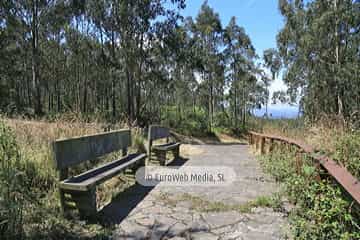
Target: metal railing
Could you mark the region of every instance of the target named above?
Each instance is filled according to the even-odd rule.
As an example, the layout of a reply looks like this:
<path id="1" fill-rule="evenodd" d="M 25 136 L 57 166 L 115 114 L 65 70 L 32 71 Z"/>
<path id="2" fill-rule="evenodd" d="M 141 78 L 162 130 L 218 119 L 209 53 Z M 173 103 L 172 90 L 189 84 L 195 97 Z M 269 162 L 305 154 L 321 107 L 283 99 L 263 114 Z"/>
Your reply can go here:
<path id="1" fill-rule="evenodd" d="M 355 177 L 343 166 L 339 164 L 330 158 L 324 155 L 318 154 L 316 150 L 311 146 L 299 141 L 284 137 L 259 133 L 250 131 L 249 134 L 249 143 L 255 145 L 256 150 L 260 151 L 260 154 L 271 152 L 274 148 L 276 142 L 292 147 L 296 147 L 296 156 L 297 166 L 300 167 L 302 163 L 301 162 L 301 158 L 297 156 L 299 156 L 302 154 L 306 154 L 312 158 L 319 167 L 321 167 L 340 184 L 347 193 L 360 205 L 360 181 Z"/>

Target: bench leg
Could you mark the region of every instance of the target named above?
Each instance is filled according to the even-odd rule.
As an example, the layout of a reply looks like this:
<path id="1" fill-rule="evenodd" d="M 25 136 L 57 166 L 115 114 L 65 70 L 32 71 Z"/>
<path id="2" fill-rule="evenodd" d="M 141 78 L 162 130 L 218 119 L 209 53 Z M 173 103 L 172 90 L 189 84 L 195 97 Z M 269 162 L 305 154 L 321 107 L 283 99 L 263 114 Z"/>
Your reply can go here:
<path id="1" fill-rule="evenodd" d="M 66 216 L 67 212 L 66 201 L 65 192 L 64 190 L 59 188 L 60 201 L 61 205 L 61 209 L 63 216 Z"/>
<path id="2" fill-rule="evenodd" d="M 172 152 L 174 156 L 174 159 L 178 159 L 179 157 L 179 147 L 178 147 L 174 149 L 173 148 Z"/>
<path id="3" fill-rule="evenodd" d="M 80 217 L 84 219 L 95 219 L 97 211 L 96 196 L 96 189 L 94 186 L 93 188 L 86 192 L 77 192 L 72 194 L 72 197 L 74 201 L 75 202 L 80 214 Z"/>
<path id="4" fill-rule="evenodd" d="M 158 161 L 159 161 L 161 166 L 165 166 L 166 164 L 166 151 L 156 151 L 155 153 Z"/>
<path id="5" fill-rule="evenodd" d="M 144 158 L 144 159 L 137 163 L 132 167 L 131 168 L 132 171 L 135 175 L 136 173 L 136 171 L 140 168 L 145 166 L 146 158 Z"/>

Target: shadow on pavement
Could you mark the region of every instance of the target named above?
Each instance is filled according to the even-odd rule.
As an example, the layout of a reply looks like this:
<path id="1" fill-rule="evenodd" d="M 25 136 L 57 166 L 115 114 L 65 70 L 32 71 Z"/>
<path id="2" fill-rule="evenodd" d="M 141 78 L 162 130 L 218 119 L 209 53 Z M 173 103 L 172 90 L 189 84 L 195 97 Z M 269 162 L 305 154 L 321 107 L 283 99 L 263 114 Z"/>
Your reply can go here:
<path id="1" fill-rule="evenodd" d="M 99 222 L 104 225 L 109 225 L 120 224 L 139 203 L 150 193 L 154 186 L 150 187 L 143 186 L 137 183 L 134 184 L 123 191 L 116 195 L 109 204 L 103 207 L 98 213 L 99 217 Z M 180 157 L 170 162 L 167 166 L 182 166 L 188 159 Z"/>

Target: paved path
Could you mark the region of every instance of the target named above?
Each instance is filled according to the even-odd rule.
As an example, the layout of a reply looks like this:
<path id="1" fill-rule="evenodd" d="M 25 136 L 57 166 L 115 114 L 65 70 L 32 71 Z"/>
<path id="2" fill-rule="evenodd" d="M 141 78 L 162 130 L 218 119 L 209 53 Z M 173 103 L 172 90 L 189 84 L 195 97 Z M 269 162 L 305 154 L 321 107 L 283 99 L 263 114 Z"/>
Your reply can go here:
<path id="1" fill-rule="evenodd" d="M 279 190 L 277 184 L 262 172 L 259 165 L 249 152 L 249 146 L 236 144 L 228 144 L 224 145 L 201 145 L 195 146 L 203 153 L 192 156 L 183 166 L 232 166 L 237 174 L 237 180 L 229 186 L 223 187 L 211 187 L 191 186 L 173 187 L 158 185 L 152 189 L 139 186 L 127 193 L 128 198 L 135 199 L 129 206 L 129 199 L 121 198 L 113 207 L 105 210 L 120 213 L 113 215 L 122 218 L 118 225 L 115 235 L 115 239 L 171 239 L 175 240 L 186 239 L 285 239 L 285 234 L 288 224 L 284 213 L 274 211 L 270 208 L 256 207 L 245 213 L 229 209 L 209 211 L 202 211 L 203 206 L 219 202 L 223 203 L 222 207 L 227 206 L 241 206 L 261 196 L 270 196 Z M 121 214 L 119 209 L 126 209 L 125 213 Z"/>

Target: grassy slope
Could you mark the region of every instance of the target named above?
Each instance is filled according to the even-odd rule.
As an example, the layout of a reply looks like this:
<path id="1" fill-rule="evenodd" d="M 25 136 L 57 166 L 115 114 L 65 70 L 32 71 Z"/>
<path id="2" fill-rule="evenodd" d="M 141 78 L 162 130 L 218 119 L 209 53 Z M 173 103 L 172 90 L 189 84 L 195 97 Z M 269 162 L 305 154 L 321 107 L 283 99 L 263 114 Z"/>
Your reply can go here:
<path id="1" fill-rule="evenodd" d="M 104 125 L 99 123 L 87 123 L 79 121 L 74 121 L 68 122 L 60 120 L 52 122 L 40 121 L 31 121 L 16 119 L 0 119 L 0 121 L 4 121 L 7 126 L 11 127 L 14 133 L 18 144 L 20 148 L 21 158 L 26 169 L 26 173 L 32 181 L 31 184 L 33 193 L 30 205 L 26 207 L 26 214 L 24 227 L 26 234 L 29 238 L 40 239 L 106 239 L 110 234 L 110 229 L 95 224 L 85 225 L 75 217 L 70 221 L 63 218 L 60 212 L 60 203 L 57 188 L 57 173 L 54 168 L 51 145 L 51 142 L 56 139 L 95 133 L 104 131 Z M 124 186 L 121 176 L 102 185 L 100 193 L 98 196 L 99 200 L 103 202 L 109 201 L 113 195 L 114 186 Z M 134 145 L 141 144 L 141 139 L 134 139 Z M 114 128 L 123 128 L 120 124 Z M 134 148 L 139 149 L 139 146 L 133 146 Z M 138 138 L 137 132 L 134 137 Z M 123 190 L 119 187 L 118 191 Z"/>
<path id="2" fill-rule="evenodd" d="M 342 122 L 335 120 L 321 120 L 314 124 L 311 124 L 301 119 L 275 120 L 253 119 L 252 124 L 254 129 L 261 132 L 289 137 L 298 140 L 300 140 L 310 145 L 342 164 L 355 176 L 360 179 L 360 131 L 355 131 L 345 127 Z"/>
<path id="3" fill-rule="evenodd" d="M 320 173 L 313 165 L 310 159 L 305 158 L 305 162 L 300 172 L 296 171 L 295 153 L 286 151 L 279 150 L 267 155 L 259 157 L 261 163 L 265 171 L 273 175 L 283 185 L 288 197 L 297 207 L 291 212 L 290 216 L 294 237 L 296 239 L 360 239 L 360 223 L 359 208 L 354 203 L 331 178 L 325 178 L 320 181 L 316 178 Z M 329 155 L 340 163 L 345 165 L 352 174 L 360 179 L 360 133 L 346 128 L 342 124 L 335 121 L 321 121 L 316 124 L 309 124 L 300 120 L 267 120 L 255 119 L 254 128 L 265 133 L 285 136 L 303 141 L 311 145 Z"/>

